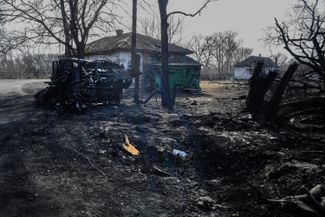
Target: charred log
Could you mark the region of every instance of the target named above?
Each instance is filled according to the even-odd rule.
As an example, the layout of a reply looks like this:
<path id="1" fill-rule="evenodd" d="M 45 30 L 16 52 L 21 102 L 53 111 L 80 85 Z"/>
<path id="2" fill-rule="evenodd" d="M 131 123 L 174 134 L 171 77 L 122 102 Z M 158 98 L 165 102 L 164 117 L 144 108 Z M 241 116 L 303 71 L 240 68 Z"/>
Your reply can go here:
<path id="1" fill-rule="evenodd" d="M 279 110 L 277 114 L 277 119 L 284 121 L 288 121 L 289 119 L 300 115 L 317 114 L 317 113 L 321 114 L 325 114 L 325 97 L 319 96 L 321 97 L 314 97 L 306 99 L 301 100 L 297 100 L 284 103 L 283 103 L 279 106 Z"/>

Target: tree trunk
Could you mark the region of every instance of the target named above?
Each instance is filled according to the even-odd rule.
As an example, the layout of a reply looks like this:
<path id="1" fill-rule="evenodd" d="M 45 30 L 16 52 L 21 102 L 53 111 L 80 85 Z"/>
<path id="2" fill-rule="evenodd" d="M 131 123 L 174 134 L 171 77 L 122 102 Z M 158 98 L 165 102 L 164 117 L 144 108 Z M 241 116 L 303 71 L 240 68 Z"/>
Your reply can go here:
<path id="1" fill-rule="evenodd" d="M 250 88 L 246 101 L 246 106 L 248 111 L 255 115 L 258 119 L 263 118 L 264 120 L 264 110 L 265 100 L 264 102 L 265 95 L 275 78 L 277 74 L 276 72 L 272 71 L 269 72 L 267 76 L 263 75 L 263 62 L 258 62 L 255 68 L 252 76 L 249 82 Z"/>
<path id="2" fill-rule="evenodd" d="M 69 27 L 67 21 L 67 17 L 65 9 L 64 0 L 60 0 L 61 13 L 62 17 L 64 31 L 65 41 L 64 47 L 65 49 L 65 56 L 68 57 L 72 54 L 69 46 L 68 46 L 70 43 L 70 34 Z"/>
<path id="3" fill-rule="evenodd" d="M 83 59 L 85 56 L 85 43 L 83 42 L 79 42 L 76 44 L 77 50 L 76 48 L 77 52 L 76 57 L 80 59 Z"/>
<path id="4" fill-rule="evenodd" d="M 161 73 L 161 88 L 162 106 L 167 109 L 172 110 L 174 105 L 171 97 L 169 83 L 169 59 L 168 38 L 168 21 L 167 8 L 168 0 L 158 0 L 161 20 Z"/>

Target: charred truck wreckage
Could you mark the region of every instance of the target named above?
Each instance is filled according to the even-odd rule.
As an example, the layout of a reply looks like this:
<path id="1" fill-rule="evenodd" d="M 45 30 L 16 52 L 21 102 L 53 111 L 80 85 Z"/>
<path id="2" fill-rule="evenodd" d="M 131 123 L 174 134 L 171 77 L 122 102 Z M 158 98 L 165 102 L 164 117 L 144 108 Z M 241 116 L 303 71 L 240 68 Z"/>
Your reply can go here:
<path id="1" fill-rule="evenodd" d="M 62 58 L 53 62 L 51 80 L 48 87 L 38 92 L 35 97 L 39 104 L 50 108 L 61 109 L 79 112 L 83 110 L 88 106 L 94 103 L 106 103 L 119 104 L 122 96 L 123 89 L 129 88 L 132 82 L 132 79 L 127 71 L 124 67 L 109 60 L 100 60 L 88 61 L 83 59 L 69 58 Z"/>

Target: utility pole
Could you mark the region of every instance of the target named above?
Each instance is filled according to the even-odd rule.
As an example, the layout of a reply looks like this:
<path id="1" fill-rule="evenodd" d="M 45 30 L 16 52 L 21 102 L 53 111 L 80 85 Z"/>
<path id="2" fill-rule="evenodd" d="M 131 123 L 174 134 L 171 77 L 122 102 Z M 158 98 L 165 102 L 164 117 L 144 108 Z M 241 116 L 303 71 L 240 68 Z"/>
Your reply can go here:
<path id="1" fill-rule="evenodd" d="M 137 66 L 136 59 L 136 43 L 137 25 L 137 0 L 133 0 L 133 4 L 132 23 L 132 58 L 132 75 L 135 76 L 134 91 L 134 101 L 135 103 L 139 103 L 139 72 L 137 69 L 136 64 Z"/>

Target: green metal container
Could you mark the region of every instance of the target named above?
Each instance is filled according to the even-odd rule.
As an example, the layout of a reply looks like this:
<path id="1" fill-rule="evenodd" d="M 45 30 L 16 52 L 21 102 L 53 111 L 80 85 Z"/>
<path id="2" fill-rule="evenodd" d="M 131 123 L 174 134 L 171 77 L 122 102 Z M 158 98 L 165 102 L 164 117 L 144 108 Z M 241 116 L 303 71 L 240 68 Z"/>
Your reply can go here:
<path id="1" fill-rule="evenodd" d="M 179 65 L 175 66 L 171 65 L 170 67 L 169 65 L 169 86 L 171 89 L 175 87 L 182 88 L 196 89 L 200 89 L 200 67 L 198 66 L 193 66 Z M 156 88 L 161 89 L 161 73 L 159 72 L 155 74 L 155 84 Z"/>

